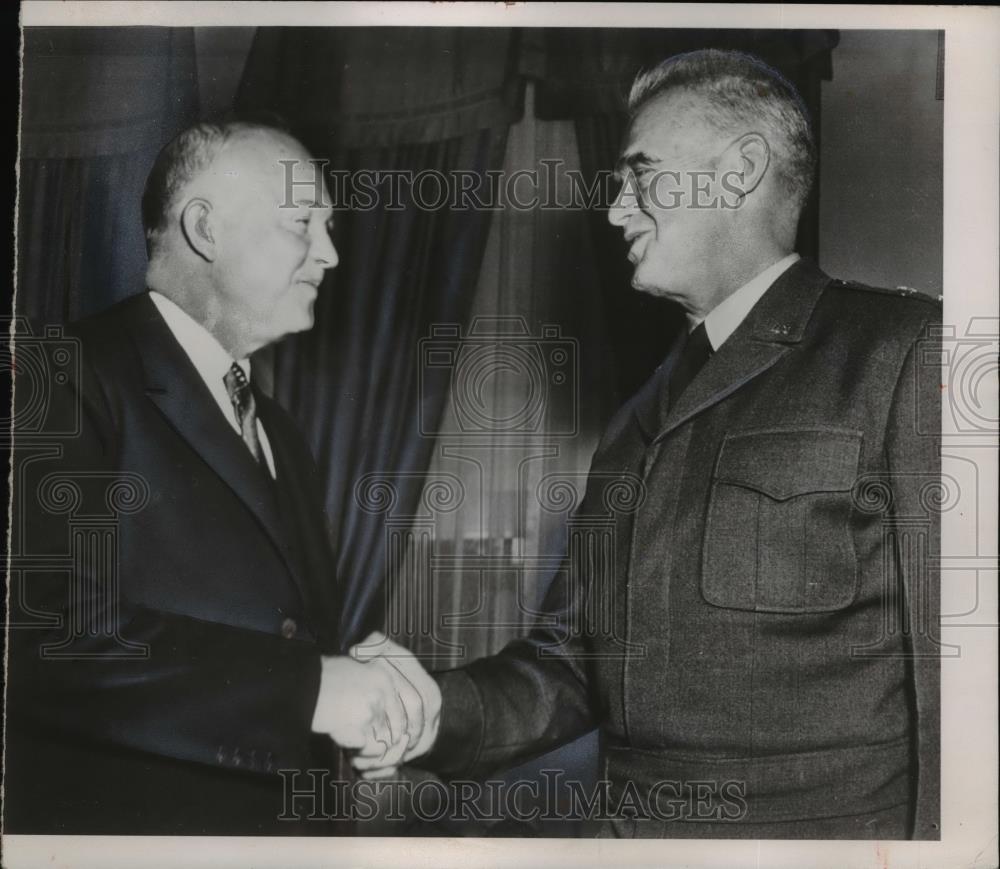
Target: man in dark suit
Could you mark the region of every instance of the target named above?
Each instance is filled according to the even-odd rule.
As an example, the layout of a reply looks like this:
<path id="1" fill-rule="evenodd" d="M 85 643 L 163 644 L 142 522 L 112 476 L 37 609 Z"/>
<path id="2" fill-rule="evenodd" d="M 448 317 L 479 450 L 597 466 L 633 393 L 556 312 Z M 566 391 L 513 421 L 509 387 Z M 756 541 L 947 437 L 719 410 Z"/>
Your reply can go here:
<path id="1" fill-rule="evenodd" d="M 331 208 L 316 166 L 299 142 L 280 130 L 247 124 L 199 125 L 184 132 L 161 152 L 147 182 L 142 209 L 149 249 L 148 290 L 72 327 L 80 373 L 52 381 L 46 419 L 71 434 L 48 441 L 56 447 L 17 465 L 14 530 L 36 562 L 22 577 L 11 615 L 6 765 L 5 833 L 210 834 L 331 833 L 349 831 L 349 825 L 324 823 L 323 816 L 344 817 L 343 807 L 293 795 L 340 776 L 339 748 L 362 749 L 393 763 L 422 731 L 422 698 L 397 671 L 345 658 L 338 635 L 337 591 L 318 478 L 309 450 L 285 412 L 255 387 L 248 358 L 256 350 L 313 324 L 313 305 L 325 272 L 338 263 L 328 232 Z M 14 447 L 30 446 L 39 433 L 17 432 Z M 15 385 L 22 403 L 32 400 L 26 382 Z"/>
<path id="2" fill-rule="evenodd" d="M 614 416 L 596 452 L 580 516 L 614 516 L 613 557 L 572 559 L 553 581 L 545 608 L 559 619 L 489 658 L 437 675 L 445 700 L 439 734 L 425 765 L 446 775 L 482 775 L 523 762 L 598 726 L 601 740 L 601 777 L 611 782 L 603 835 L 780 838 L 938 838 L 938 681 L 935 493 L 939 491 L 937 363 L 921 347 L 940 315 L 939 302 L 909 291 L 880 290 L 832 279 L 793 252 L 798 219 L 812 182 L 816 156 L 806 112 L 792 86 L 760 61 L 737 52 L 701 51 L 672 58 L 636 80 L 630 96 L 631 121 L 618 167 L 624 187 L 608 218 L 624 232 L 637 289 L 677 301 L 688 315 L 688 331 L 649 382 Z M 632 488 L 629 510 L 609 494 Z"/>

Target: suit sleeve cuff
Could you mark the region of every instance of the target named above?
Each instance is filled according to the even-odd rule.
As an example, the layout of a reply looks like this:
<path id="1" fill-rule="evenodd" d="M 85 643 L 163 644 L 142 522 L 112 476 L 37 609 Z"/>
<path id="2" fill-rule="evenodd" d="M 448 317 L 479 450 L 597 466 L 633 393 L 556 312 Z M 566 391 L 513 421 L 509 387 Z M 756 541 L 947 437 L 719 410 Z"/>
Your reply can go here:
<path id="1" fill-rule="evenodd" d="M 415 765 L 431 770 L 443 776 L 454 777 L 470 773 L 479 759 L 484 733 L 484 711 L 481 696 L 473 678 L 463 668 L 431 674 L 438 684 L 442 694 L 441 720 L 437 738 L 433 747 L 427 755 L 415 761 Z"/>

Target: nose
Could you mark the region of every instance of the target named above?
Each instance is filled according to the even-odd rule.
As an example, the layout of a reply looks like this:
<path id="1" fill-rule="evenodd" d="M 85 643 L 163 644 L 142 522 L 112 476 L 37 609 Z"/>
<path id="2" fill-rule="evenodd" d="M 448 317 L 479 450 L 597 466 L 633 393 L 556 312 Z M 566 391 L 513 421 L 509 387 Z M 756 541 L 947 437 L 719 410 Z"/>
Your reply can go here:
<path id="1" fill-rule="evenodd" d="M 330 269 L 335 267 L 339 262 L 339 256 L 327 230 L 324 226 L 317 234 L 313 247 L 313 258 L 325 269 Z"/>
<path id="2" fill-rule="evenodd" d="M 617 227 L 624 227 L 639 205 L 633 185 L 633 179 L 630 174 L 624 180 L 616 198 L 609 208 L 608 219 L 611 224 Z"/>

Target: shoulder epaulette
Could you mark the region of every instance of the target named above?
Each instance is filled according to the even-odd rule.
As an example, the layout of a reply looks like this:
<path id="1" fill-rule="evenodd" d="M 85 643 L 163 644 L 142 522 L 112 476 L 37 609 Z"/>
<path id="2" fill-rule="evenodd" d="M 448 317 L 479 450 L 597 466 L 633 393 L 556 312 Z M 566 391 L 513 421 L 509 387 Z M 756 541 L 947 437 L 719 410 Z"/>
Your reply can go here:
<path id="1" fill-rule="evenodd" d="M 877 287 L 868 285 L 855 281 L 848 281 L 833 279 L 831 283 L 832 288 L 869 292 L 901 298 L 905 298 L 937 305 L 943 301 L 943 295 L 933 296 L 922 292 L 910 287 L 902 286 L 891 288 Z"/>

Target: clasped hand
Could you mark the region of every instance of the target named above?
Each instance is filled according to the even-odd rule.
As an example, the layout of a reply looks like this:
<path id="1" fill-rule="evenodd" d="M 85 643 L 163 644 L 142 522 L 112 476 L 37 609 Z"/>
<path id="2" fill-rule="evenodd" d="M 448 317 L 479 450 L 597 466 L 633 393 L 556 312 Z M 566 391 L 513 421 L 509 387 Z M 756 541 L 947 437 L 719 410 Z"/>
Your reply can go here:
<path id="1" fill-rule="evenodd" d="M 323 656 L 320 689 L 312 724 L 312 731 L 328 734 L 341 748 L 357 750 L 352 763 L 365 779 L 383 778 L 394 774 L 398 765 L 427 752 L 433 744 L 438 731 L 441 703 L 440 690 L 410 651 L 390 640 L 380 632 L 375 632 L 351 649 L 348 656 Z"/>

